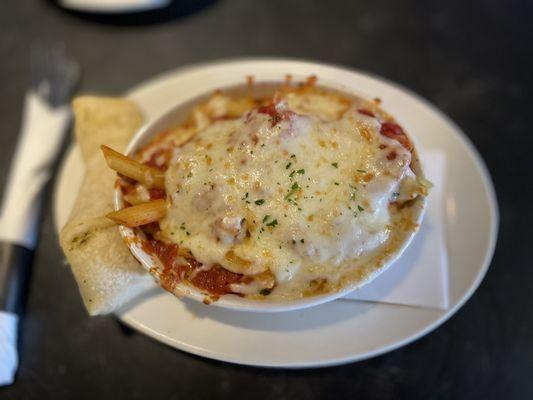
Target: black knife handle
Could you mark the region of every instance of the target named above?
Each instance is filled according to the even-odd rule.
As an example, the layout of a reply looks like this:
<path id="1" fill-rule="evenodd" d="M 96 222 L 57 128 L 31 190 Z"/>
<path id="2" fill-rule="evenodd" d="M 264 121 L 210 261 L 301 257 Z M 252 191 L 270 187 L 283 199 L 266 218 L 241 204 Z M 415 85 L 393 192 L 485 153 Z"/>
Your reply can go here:
<path id="1" fill-rule="evenodd" d="M 0 242 L 0 310 L 18 314 L 20 315 L 24 309 L 29 280 L 31 273 L 33 255 L 33 251 L 22 246 L 7 242 Z"/>

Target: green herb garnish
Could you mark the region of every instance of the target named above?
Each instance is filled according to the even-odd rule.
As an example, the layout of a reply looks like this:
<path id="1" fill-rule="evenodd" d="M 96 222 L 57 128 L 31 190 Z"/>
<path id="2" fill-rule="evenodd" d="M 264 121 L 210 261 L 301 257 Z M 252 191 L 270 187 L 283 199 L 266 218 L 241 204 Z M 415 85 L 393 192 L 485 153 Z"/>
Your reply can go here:
<path id="1" fill-rule="evenodd" d="M 255 201 L 256 206 L 257 205 L 261 205 L 265 203 L 265 200 L 263 199 L 259 199 Z"/>
<path id="2" fill-rule="evenodd" d="M 294 182 L 290 190 L 285 197 L 285 199 L 289 199 L 294 193 L 300 189 L 300 187 L 297 182 Z"/>
<path id="3" fill-rule="evenodd" d="M 274 219 L 274 220 L 267 224 L 265 225 L 267 226 L 274 227 L 278 225 L 278 223 L 277 219 Z"/>
<path id="4" fill-rule="evenodd" d="M 336 162 L 330 164 L 335 168 L 338 168 L 338 163 Z"/>

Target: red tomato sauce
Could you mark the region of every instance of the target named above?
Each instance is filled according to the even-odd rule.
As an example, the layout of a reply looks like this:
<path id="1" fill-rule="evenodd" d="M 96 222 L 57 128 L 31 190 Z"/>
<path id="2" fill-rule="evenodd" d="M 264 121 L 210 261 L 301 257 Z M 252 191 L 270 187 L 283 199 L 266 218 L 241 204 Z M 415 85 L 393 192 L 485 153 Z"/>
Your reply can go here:
<path id="1" fill-rule="evenodd" d="M 165 148 L 157 149 L 144 164 L 157 169 L 164 171 L 168 170 L 168 164 L 170 157 L 170 150 Z M 163 163 L 161 163 L 160 159 L 164 159 Z"/>
<path id="2" fill-rule="evenodd" d="M 413 147 L 410 141 L 400 125 L 390 122 L 383 122 L 381 126 L 380 133 L 385 136 L 398 141 L 404 147 L 410 151 L 412 151 Z"/>
<path id="3" fill-rule="evenodd" d="M 365 109 L 358 109 L 357 111 L 361 114 L 366 115 L 372 117 L 376 118 L 375 117 L 375 114 L 369 110 Z"/>
<path id="4" fill-rule="evenodd" d="M 190 281 L 196 287 L 215 295 L 223 295 L 232 292 L 229 285 L 236 283 L 240 283 L 244 275 L 231 272 L 219 266 L 213 266 L 210 270 L 198 272 Z"/>
<path id="5" fill-rule="evenodd" d="M 281 112 L 276 108 L 276 104 L 275 103 L 271 103 L 265 106 L 261 106 L 257 108 L 257 112 L 260 113 L 266 114 L 270 116 L 272 120 L 272 127 L 273 127 L 283 120 L 289 118 L 292 113 L 293 112 L 287 111 L 281 111 Z"/>
<path id="6" fill-rule="evenodd" d="M 243 281 L 243 275 L 231 272 L 217 265 L 207 270 L 198 271 L 194 272 L 203 265 L 191 257 L 180 257 L 178 254 L 179 247 L 177 244 L 169 243 L 153 239 L 149 239 L 143 242 L 143 248 L 146 252 L 157 256 L 163 265 L 163 270 L 160 276 L 161 286 L 166 290 L 172 292 L 178 283 L 183 282 L 187 282 L 200 289 L 212 295 L 222 295 L 231 293 L 230 284 L 239 283 Z M 182 259 L 186 260 L 185 264 Z"/>
<path id="7" fill-rule="evenodd" d="M 162 199 L 166 197 L 166 193 L 164 189 L 163 189 L 151 188 L 153 189 L 149 189 L 149 191 L 150 199 L 153 200 Z"/>

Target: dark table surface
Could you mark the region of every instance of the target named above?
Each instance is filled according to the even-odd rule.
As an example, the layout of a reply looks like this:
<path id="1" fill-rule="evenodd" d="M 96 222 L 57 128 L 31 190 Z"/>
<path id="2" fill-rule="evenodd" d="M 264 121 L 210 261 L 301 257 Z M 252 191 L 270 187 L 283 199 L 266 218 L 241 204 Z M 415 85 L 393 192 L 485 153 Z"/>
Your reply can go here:
<path id="1" fill-rule="evenodd" d="M 499 240 L 491 268 L 476 294 L 457 314 L 437 330 L 410 345 L 374 359 L 343 366 L 311 370 L 277 370 L 243 367 L 203 359 L 172 349 L 122 327 L 114 317 L 89 318 L 82 305 L 72 275 L 64 262 L 52 221 L 50 190 L 43 217 L 25 325 L 21 340 L 21 363 L 15 385 L 0 389 L 0 399 L 84 398 L 266 398 L 270 399 L 371 398 L 533 399 L 533 265 L 525 250 L 531 247 L 531 221 L 533 122 L 530 95 L 533 89 L 532 3 L 526 1 L 366 1 L 251 1 L 181 2 L 170 14 L 123 18 L 113 25 L 106 19 L 68 14 L 47 1 L 0 1 L 0 182 L 4 183 L 19 129 L 23 97 L 28 79 L 27 67 L 30 44 L 37 38 L 62 38 L 83 69 L 82 91 L 117 94 L 158 73 L 191 63 L 237 56 L 275 55 L 313 59 L 362 69 L 402 84 L 433 102 L 459 124 L 479 150 L 488 165 L 496 187 L 501 215 Z"/>

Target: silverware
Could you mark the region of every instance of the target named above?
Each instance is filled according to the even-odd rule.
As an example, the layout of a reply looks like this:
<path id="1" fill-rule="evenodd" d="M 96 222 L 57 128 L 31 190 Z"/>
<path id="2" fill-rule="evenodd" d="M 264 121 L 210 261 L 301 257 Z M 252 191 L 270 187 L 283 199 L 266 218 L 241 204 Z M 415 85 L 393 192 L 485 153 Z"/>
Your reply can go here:
<path id="1" fill-rule="evenodd" d="M 18 319 L 23 313 L 26 294 L 31 273 L 31 266 L 41 211 L 41 200 L 42 188 L 50 176 L 53 163 L 58 154 L 68 122 L 70 113 L 68 103 L 79 79 L 80 71 L 78 65 L 66 56 L 64 44 L 47 42 L 32 46 L 30 60 L 31 86 L 25 97 L 22 126 L 16 150 L 12 160 L 0 216 L 0 385 L 8 384 L 13 381 L 18 362 L 16 343 L 18 324 Z"/>
<path id="2" fill-rule="evenodd" d="M 30 68 L 31 86 L 36 93 L 45 101 L 53 107 L 56 107 L 66 103 L 69 99 L 79 80 L 80 74 L 80 69 L 77 63 L 67 57 L 64 44 L 59 42 L 53 43 L 32 45 L 30 56 Z"/>

